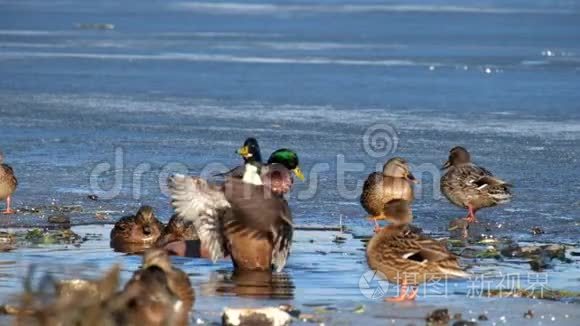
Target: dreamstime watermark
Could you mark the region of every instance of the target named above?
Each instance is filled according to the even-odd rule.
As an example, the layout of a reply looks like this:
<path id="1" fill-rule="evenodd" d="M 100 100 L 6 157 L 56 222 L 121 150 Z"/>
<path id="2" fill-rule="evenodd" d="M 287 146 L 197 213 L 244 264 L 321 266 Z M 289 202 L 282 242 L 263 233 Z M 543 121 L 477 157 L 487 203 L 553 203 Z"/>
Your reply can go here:
<path id="1" fill-rule="evenodd" d="M 388 124 L 374 124 L 366 129 L 362 137 L 364 150 L 366 154 L 374 158 L 383 158 L 395 153 L 398 147 L 399 141 L 398 133 L 396 132 L 395 128 Z"/>
<path id="2" fill-rule="evenodd" d="M 392 125 L 382 123 L 372 125 L 365 129 L 361 137 L 362 147 L 366 155 L 376 160 L 374 167 L 359 161 L 349 161 L 345 154 L 337 153 L 333 162 L 313 162 L 306 171 L 302 166 L 307 181 L 296 189 L 296 199 L 301 200 L 308 200 L 314 198 L 321 188 L 326 191 L 333 186 L 340 198 L 351 201 L 359 199 L 367 173 L 374 171 L 382 171 L 384 163 L 390 158 L 396 156 L 400 140 L 397 131 Z M 118 197 L 124 192 L 130 191 L 133 199 L 138 200 L 143 197 L 146 189 L 152 189 L 150 184 L 145 185 L 145 180 L 150 180 L 152 176 L 156 181 L 156 189 L 165 196 L 169 196 L 167 181 L 168 177 L 175 174 L 195 175 L 208 180 L 214 180 L 216 175 L 228 171 L 231 167 L 219 162 L 209 162 L 200 169 L 193 171 L 185 164 L 181 162 L 169 162 L 159 167 L 153 168 L 152 164 L 145 162 L 140 163 L 135 166 L 128 166 L 127 161 L 128 151 L 121 147 L 115 147 L 112 161 L 99 162 L 89 172 L 89 186 L 91 193 L 98 195 L 101 199 L 112 199 Z M 437 200 L 441 198 L 439 182 L 441 174 L 440 168 L 431 163 L 416 164 L 409 162 L 410 169 L 418 180 L 432 180 L 431 184 L 422 182 L 415 186 L 415 198 L 421 199 L 426 194 Z"/>
<path id="3" fill-rule="evenodd" d="M 361 295 L 370 300 L 380 300 L 390 297 L 400 295 L 401 289 L 400 285 L 405 283 L 412 284 L 420 280 L 429 280 L 429 282 L 422 284 L 416 294 L 421 297 L 446 296 L 453 294 L 463 294 L 469 298 L 496 297 L 515 297 L 524 296 L 544 299 L 545 293 L 548 289 L 549 279 L 548 273 L 543 272 L 511 273 L 500 273 L 496 275 L 488 276 L 483 274 L 473 275 L 466 279 L 466 287 L 462 290 L 457 288 L 458 282 L 449 283 L 450 279 L 438 273 L 396 273 L 395 283 L 388 282 L 384 274 L 379 271 L 369 270 L 361 275 L 358 284 Z"/>

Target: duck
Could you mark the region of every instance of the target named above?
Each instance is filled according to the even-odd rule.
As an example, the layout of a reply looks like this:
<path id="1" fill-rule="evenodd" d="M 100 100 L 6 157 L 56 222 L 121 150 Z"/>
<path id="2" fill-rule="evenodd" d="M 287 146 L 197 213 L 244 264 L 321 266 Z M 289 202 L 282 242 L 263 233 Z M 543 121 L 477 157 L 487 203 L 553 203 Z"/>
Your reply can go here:
<path id="1" fill-rule="evenodd" d="M 377 220 L 385 220 L 385 205 L 393 200 L 400 199 L 408 202 L 412 202 L 414 198 L 414 191 L 413 187 L 416 180 L 410 170 L 409 165 L 405 159 L 399 157 L 395 157 L 388 160 L 383 166 L 382 172 L 374 172 L 369 175 L 364 183 L 362 193 L 360 197 L 360 203 L 369 215 L 368 219 L 373 219 L 375 226 L 375 232 L 381 229 Z"/>
<path id="2" fill-rule="evenodd" d="M 242 178 L 244 174 L 246 164 L 251 161 L 260 171 L 264 167 L 270 167 L 274 164 L 280 164 L 284 166 L 289 170 L 292 171 L 295 176 L 303 182 L 305 179 L 304 175 L 299 165 L 299 159 L 296 152 L 287 148 L 282 148 L 278 149 L 272 153 L 265 165 L 263 162 L 260 147 L 257 140 L 252 137 L 245 139 L 243 146 L 236 151 L 244 160 L 244 164 L 237 167 L 221 175 L 236 178 Z M 268 173 L 266 168 L 264 173 Z"/>
<path id="3" fill-rule="evenodd" d="M 12 167 L 4 163 L 4 157 L 1 151 L 0 153 L 0 200 L 5 200 L 6 204 L 6 208 L 2 213 L 7 215 L 9 214 L 13 214 L 16 212 L 11 207 L 12 195 L 16 190 L 18 185 L 18 181 L 15 175 Z"/>
<path id="4" fill-rule="evenodd" d="M 385 204 L 384 213 L 392 223 L 375 233 L 367 244 L 366 257 L 369 268 L 377 272 L 377 275 L 386 279 L 390 282 L 401 286 L 398 297 L 385 298 L 385 301 L 391 302 L 412 301 L 416 299 L 418 294 L 418 286 L 423 283 L 450 278 L 464 278 L 470 275 L 460 267 L 458 257 L 452 253 L 441 243 L 419 232 L 416 228 L 407 222 L 413 219 L 408 201 L 397 199 Z"/>
<path id="5" fill-rule="evenodd" d="M 76 279 L 55 281 L 52 275 L 43 275 L 37 289 L 33 287 L 32 277 L 34 276 L 32 271 L 25 278 L 25 292 L 21 295 L 20 306 L 14 308 L 15 320 L 15 325 L 79 325 L 86 326 L 109 325 L 116 325 L 115 318 L 112 312 L 114 307 L 110 304 L 117 295 L 120 277 L 120 267 L 116 264 L 107 272 L 103 278 L 94 280 Z M 52 284 L 53 290 L 47 290 Z"/>
<path id="6" fill-rule="evenodd" d="M 235 270 L 246 271 L 282 271 L 289 255 L 293 233 L 292 215 L 287 202 L 281 194 L 273 191 L 268 184 L 276 184 L 272 180 L 288 180 L 291 171 L 278 165 L 273 176 L 258 174 L 258 166 L 251 160 L 246 163 L 243 179 L 229 178 L 222 184 L 212 184 L 199 177 L 179 175 L 170 176 L 168 183 L 173 207 L 176 213 L 185 219 L 193 222 L 198 232 L 201 242 L 207 247 L 210 257 L 214 262 L 229 254 Z"/>
<path id="7" fill-rule="evenodd" d="M 281 164 L 293 173 L 299 180 L 304 181 L 305 177 L 299 165 L 299 159 L 297 153 L 290 149 L 284 148 L 280 148 L 273 152 L 270 156 L 267 162 L 267 166 L 270 166 L 274 164 Z"/>
<path id="8" fill-rule="evenodd" d="M 156 243 L 156 247 L 162 247 L 169 243 L 177 241 L 193 240 L 197 240 L 199 239 L 196 228 L 191 221 L 187 221 L 178 215 L 174 213 L 163 230 L 162 235 L 157 239 Z"/>
<path id="9" fill-rule="evenodd" d="M 243 158 L 244 164 L 237 166 L 230 170 L 224 173 L 217 175 L 220 176 L 238 178 L 242 178 L 244 174 L 245 169 L 245 165 L 250 159 L 255 162 L 258 166 L 262 166 L 263 162 L 261 154 L 261 150 L 258 142 L 256 138 L 252 137 L 247 137 L 240 148 L 235 152 Z"/>
<path id="10" fill-rule="evenodd" d="M 471 162 L 471 157 L 469 152 L 464 148 L 460 146 L 456 146 L 450 150 L 448 160 L 441 169 L 445 171 L 440 180 L 440 185 L 441 191 L 448 200 L 453 204 L 459 207 L 467 209 L 468 213 L 465 219 L 468 223 L 474 223 L 478 222 L 475 213 L 482 208 L 491 207 L 509 202 L 512 197 L 511 189 L 512 185 L 494 176 L 490 171 Z"/>
<path id="11" fill-rule="evenodd" d="M 160 236 L 163 230 L 163 224 L 155 217 L 154 210 L 151 206 L 144 205 L 140 207 L 138 211 L 135 215 L 125 216 L 115 223 L 110 236 L 112 244 L 154 244 Z"/>
<path id="12" fill-rule="evenodd" d="M 189 315 L 195 300 L 195 293 L 188 276 L 185 272 L 173 266 L 167 253 L 160 249 L 149 249 L 144 253 L 142 267 L 134 273 L 132 277 L 125 286 L 119 300 L 127 302 L 127 306 L 133 310 L 128 316 L 130 320 L 140 320 L 147 325 L 188 325 Z"/>

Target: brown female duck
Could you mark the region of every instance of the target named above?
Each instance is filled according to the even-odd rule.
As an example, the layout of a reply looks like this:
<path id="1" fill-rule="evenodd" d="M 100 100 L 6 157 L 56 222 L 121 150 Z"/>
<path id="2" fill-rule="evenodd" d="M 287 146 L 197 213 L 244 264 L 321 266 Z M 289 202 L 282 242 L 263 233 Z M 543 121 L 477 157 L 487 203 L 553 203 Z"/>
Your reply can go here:
<path id="1" fill-rule="evenodd" d="M 458 258 L 437 241 L 417 232 L 414 227 L 406 223 L 394 223 L 382 229 L 372 237 L 367 246 L 366 256 L 369 267 L 378 272 L 390 282 L 400 285 L 400 295 L 397 297 L 384 299 L 391 302 L 413 300 L 417 297 L 419 284 L 451 277 L 465 277 L 469 275 L 459 267 Z M 391 221 L 408 221 L 412 220 L 411 212 L 407 201 L 395 200 L 385 205 L 385 212 Z"/>
<path id="2" fill-rule="evenodd" d="M 159 238 L 156 243 L 156 247 L 163 247 L 169 243 L 177 241 L 192 240 L 197 240 L 199 239 L 196 228 L 191 221 L 187 221 L 175 213 L 170 219 L 168 223 L 163 230 L 163 234 Z"/>
<path id="3" fill-rule="evenodd" d="M 363 187 L 363 191 L 360 198 L 360 202 L 364 209 L 370 214 L 369 219 L 373 219 L 375 223 L 375 232 L 380 229 L 377 220 L 385 220 L 385 205 L 393 200 L 401 199 L 410 202 L 414 200 L 413 184 L 417 181 L 410 171 L 408 163 L 403 158 L 396 157 L 391 159 L 384 164 L 382 173 L 378 172 L 374 172 L 369 175 L 366 180 Z"/>
<path id="4" fill-rule="evenodd" d="M 143 244 L 154 243 L 161 235 L 163 228 L 163 224 L 156 218 L 152 207 L 148 206 L 142 206 L 134 216 L 127 216 L 123 217 L 116 223 L 111 233 L 111 243 L 115 244 L 119 243 L 124 244 Z"/>
<path id="5" fill-rule="evenodd" d="M 458 146 L 451 149 L 448 160 L 442 168 L 447 170 L 441 178 L 440 186 L 442 192 L 450 202 L 460 207 L 468 209 L 468 213 L 466 220 L 470 223 L 477 222 L 475 214 L 480 208 L 490 207 L 509 202 L 512 196 L 510 189 L 510 184 L 496 177 L 489 171 L 472 163 L 469 152 L 463 147 Z"/>
<path id="6" fill-rule="evenodd" d="M 267 184 L 277 184 L 270 182 L 262 183 L 256 167 L 247 162 L 243 179 L 230 178 L 222 185 L 213 185 L 200 178 L 177 175 L 169 178 L 169 187 L 174 208 L 177 214 L 194 223 L 202 243 L 207 247 L 214 262 L 229 253 L 237 270 L 270 271 L 273 267 L 277 272 L 282 270 L 286 262 L 290 249 L 293 231 L 292 216 L 286 200 L 279 194 L 275 193 Z M 288 180 L 278 174 L 290 174 L 289 170 L 276 169 L 277 177 L 272 179 Z"/>
<path id="7" fill-rule="evenodd" d="M 114 306 L 109 304 L 117 296 L 120 267 L 114 266 L 103 278 L 96 280 L 87 280 L 79 279 L 55 281 L 48 273 L 42 278 L 37 288 L 33 288 L 32 283 L 33 272 L 25 277 L 25 293 L 22 294 L 20 307 L 16 308 L 16 314 L 13 325 L 39 326 L 66 325 L 92 326 L 103 325 L 107 326 L 117 325 L 113 314 Z M 46 291 L 51 284 L 55 286 L 53 290 Z"/>
<path id="8" fill-rule="evenodd" d="M 9 165 L 3 163 L 3 155 L 0 151 L 0 200 L 6 200 L 6 207 L 2 214 L 14 214 L 15 212 L 11 207 L 11 197 L 17 188 L 18 182 L 15 176 L 14 171 Z"/>
<path id="9" fill-rule="evenodd" d="M 172 266 L 170 259 L 165 251 L 158 249 L 150 249 L 145 252 L 143 259 L 143 267 L 135 273 L 124 289 L 123 294 L 135 302 L 128 307 L 133 307 L 135 313 L 130 317 L 134 320 L 137 315 L 147 325 L 188 325 L 189 315 L 195 299 L 195 294 L 190 282 L 189 278 L 185 272 Z"/>

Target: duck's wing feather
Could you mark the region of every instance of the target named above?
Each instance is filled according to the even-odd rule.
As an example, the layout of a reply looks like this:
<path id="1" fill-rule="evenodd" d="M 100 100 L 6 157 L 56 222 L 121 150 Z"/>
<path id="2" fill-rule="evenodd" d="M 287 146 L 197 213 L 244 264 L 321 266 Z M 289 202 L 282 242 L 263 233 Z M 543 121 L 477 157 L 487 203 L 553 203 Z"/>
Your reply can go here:
<path id="1" fill-rule="evenodd" d="M 231 179 L 224 186 L 225 195 L 231 206 L 231 214 L 226 215 L 224 224 L 227 233 L 231 232 L 235 233 L 239 232 L 258 239 L 268 239 L 272 244 L 272 262 L 277 271 L 281 271 L 285 265 L 290 249 L 293 231 L 292 216 L 287 202 L 281 197 L 273 193 L 268 187 L 251 185 L 245 183 L 240 180 Z"/>
<path id="2" fill-rule="evenodd" d="M 472 187 L 478 188 L 478 190 L 488 190 L 485 188 L 492 187 L 501 187 L 502 189 L 508 187 L 512 187 L 512 185 L 496 177 L 488 170 L 484 168 L 471 163 L 459 166 L 455 168 L 455 173 L 458 180 L 463 180 L 467 186 Z"/>
<path id="3" fill-rule="evenodd" d="M 381 206 L 383 202 L 383 174 L 378 172 L 372 172 L 367 178 L 364 183 L 362 193 L 360 197 L 360 202 L 363 207 L 369 214 L 374 215 L 380 215 L 382 207 Z"/>
<path id="4" fill-rule="evenodd" d="M 168 183 L 171 194 L 172 204 L 177 214 L 185 219 L 193 222 L 202 243 L 207 247 L 214 262 L 223 257 L 226 251 L 224 234 L 223 233 L 223 217 L 230 208 L 230 204 L 226 199 L 223 192 L 219 187 L 209 184 L 204 180 L 200 178 L 181 175 L 174 175 L 169 178 Z"/>
<path id="5" fill-rule="evenodd" d="M 244 165 L 240 165 L 240 166 L 235 167 L 228 171 L 223 173 L 215 174 L 214 176 L 226 177 L 241 178 L 243 177 L 245 171 L 245 167 Z"/>
<path id="6" fill-rule="evenodd" d="M 487 186 L 499 186 L 512 187 L 512 184 L 506 182 L 498 178 L 491 176 L 484 176 L 474 181 L 474 184 L 478 186 L 478 188 L 484 187 Z"/>
<path id="7" fill-rule="evenodd" d="M 454 254 L 448 251 L 446 247 L 442 243 L 423 234 L 416 233 L 411 225 L 404 225 L 400 233 L 394 234 L 395 239 L 400 242 L 401 247 L 404 251 L 403 258 L 409 261 L 420 264 L 428 264 L 437 268 L 437 270 L 445 274 L 457 277 L 467 277 L 469 274 L 462 270 L 458 263 L 458 257 Z"/>
<path id="8" fill-rule="evenodd" d="M 277 230 L 273 232 L 274 234 L 274 245 L 272 253 L 272 263 L 274 267 L 277 272 L 281 272 L 286 264 L 289 254 L 292 241 L 293 231 L 292 217 L 287 205 L 286 206 L 283 212 L 281 212 L 281 218 L 284 223 L 281 223 Z"/>
<path id="9" fill-rule="evenodd" d="M 512 196 L 510 188 L 514 186 L 507 182 L 496 177 L 490 172 L 484 168 L 474 165 L 474 169 L 481 171 L 478 178 L 472 179 L 472 183 L 474 187 L 476 187 L 479 192 L 483 192 L 486 194 L 496 202 L 498 203 L 502 203 L 510 201 Z"/>
<path id="10" fill-rule="evenodd" d="M 7 181 L 11 183 L 15 186 L 18 186 L 18 182 L 14 174 L 14 172 L 13 168 L 9 165 L 3 163 L 1 164 L 0 165 L 0 169 L 4 170 L 4 176 L 8 179 L 4 179 Z"/>

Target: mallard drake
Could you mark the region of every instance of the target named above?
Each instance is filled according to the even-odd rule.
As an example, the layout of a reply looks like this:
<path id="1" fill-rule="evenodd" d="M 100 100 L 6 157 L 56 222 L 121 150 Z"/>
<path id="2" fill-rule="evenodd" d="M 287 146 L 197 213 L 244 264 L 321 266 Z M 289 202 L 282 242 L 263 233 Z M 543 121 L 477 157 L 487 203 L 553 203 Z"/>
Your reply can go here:
<path id="1" fill-rule="evenodd" d="M 472 163 L 469 152 L 463 147 L 458 146 L 451 149 L 448 160 L 442 168 L 447 171 L 442 175 L 440 185 L 441 191 L 450 202 L 460 207 L 468 209 L 468 213 L 466 220 L 470 223 L 478 222 L 474 213 L 481 208 L 490 207 L 509 202 L 512 196 L 510 189 L 512 185 L 496 177 L 489 171 Z"/>
<path id="2" fill-rule="evenodd" d="M 247 183 L 243 180 L 262 180 L 257 174 L 257 168 L 250 163 L 247 163 L 243 179 L 230 178 L 222 185 L 210 184 L 201 178 L 178 175 L 170 177 L 169 184 L 173 206 L 177 214 L 194 223 L 202 243 L 208 248 L 211 258 L 215 261 L 229 253 L 232 259 L 235 269 L 242 270 L 271 271 L 273 266 L 276 271 L 281 271 L 285 265 L 290 249 L 293 231 L 292 216 L 286 200 L 281 195 L 274 193 L 267 185 Z M 284 169 L 278 168 L 276 173 L 283 174 Z M 289 175 L 290 171 L 286 170 L 285 174 Z"/>
<path id="3" fill-rule="evenodd" d="M 168 223 L 163 230 L 162 234 L 156 242 L 156 247 L 162 247 L 171 242 L 177 241 L 188 240 L 197 240 L 199 239 L 196 228 L 191 221 L 187 221 L 175 213 L 170 219 Z"/>
<path id="4" fill-rule="evenodd" d="M 242 146 L 235 152 L 243 157 L 244 163 L 224 173 L 218 174 L 218 176 L 230 177 L 237 178 L 242 178 L 244 174 L 245 170 L 245 165 L 249 160 L 253 161 L 256 166 L 261 167 L 263 164 L 260 147 L 257 140 L 252 137 L 248 137 L 244 142 Z"/>
<path id="5" fill-rule="evenodd" d="M 391 201 L 399 199 L 412 202 L 414 198 L 413 185 L 416 181 L 410 170 L 408 163 L 400 157 L 396 157 L 389 160 L 384 164 L 382 173 L 378 172 L 371 173 L 367 178 L 364 184 L 362 193 L 360 198 L 360 202 L 364 209 L 370 214 L 369 219 L 373 219 L 375 223 L 375 232 L 380 229 L 377 221 L 386 219 L 392 221 L 393 217 L 385 215 L 385 205 Z M 412 221 L 399 221 L 409 223 Z"/>
<path id="6" fill-rule="evenodd" d="M 0 151 L 0 200 L 6 200 L 6 207 L 2 214 L 14 214 L 15 212 L 11 207 L 11 196 L 15 191 L 18 185 L 18 182 L 15 176 L 14 171 L 12 167 L 8 165 L 3 163 L 3 155 Z"/>
<path id="7" fill-rule="evenodd" d="M 195 294 L 190 282 L 189 278 L 185 272 L 172 266 L 170 259 L 165 251 L 158 249 L 150 249 L 145 252 L 141 269 L 135 272 L 123 290 L 124 301 L 129 301 L 129 306 L 133 309 L 135 314 L 130 319 L 135 320 L 136 314 L 147 325 L 188 325 L 189 314 L 195 299 Z"/>
<path id="8" fill-rule="evenodd" d="M 152 207 L 148 206 L 142 206 L 135 215 L 127 216 L 123 217 L 115 223 L 114 227 L 111 232 L 111 243 L 114 244 L 118 243 L 127 244 L 138 244 L 149 243 L 153 244 L 161 235 L 163 228 L 163 224 L 156 218 Z"/>
<path id="9" fill-rule="evenodd" d="M 299 166 L 299 159 L 297 154 L 292 150 L 286 148 L 282 148 L 273 152 L 270 156 L 266 165 L 270 166 L 274 164 L 281 164 L 289 170 L 293 172 L 296 177 L 302 181 L 304 181 L 305 178 L 302 171 Z"/>
<path id="10" fill-rule="evenodd" d="M 406 223 L 393 223 L 383 228 L 372 237 L 367 245 L 366 255 L 369 267 L 378 272 L 391 283 L 395 283 L 401 286 L 400 295 L 397 297 L 384 299 L 387 301 L 399 301 L 414 300 L 418 292 L 417 286 L 422 283 L 454 277 L 465 277 L 469 275 L 460 268 L 457 256 L 447 250 L 447 248 L 437 241 L 417 232 L 416 228 Z M 401 200 L 394 200 L 386 205 L 385 210 L 399 220 L 412 220 L 411 211 L 409 207 L 409 202 Z"/>
<path id="11" fill-rule="evenodd" d="M 254 138 L 247 138 L 241 148 L 236 151 L 244 159 L 244 164 L 233 169 L 221 175 L 237 178 L 242 178 L 244 174 L 246 164 L 250 162 L 259 168 L 260 174 L 264 173 L 268 173 L 266 168 L 263 173 L 262 168 L 277 164 L 281 164 L 289 170 L 293 172 L 296 177 L 303 181 L 305 178 L 299 166 L 299 159 L 297 154 L 293 150 L 285 148 L 278 149 L 271 154 L 266 164 L 263 164 L 260 147 L 256 139 Z"/>

